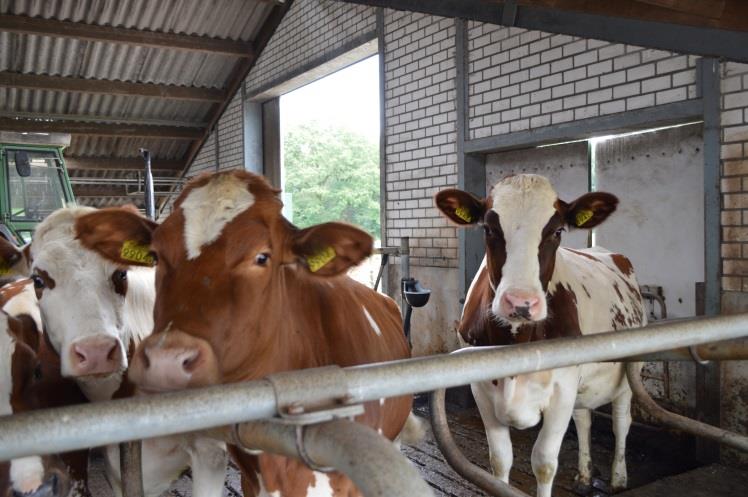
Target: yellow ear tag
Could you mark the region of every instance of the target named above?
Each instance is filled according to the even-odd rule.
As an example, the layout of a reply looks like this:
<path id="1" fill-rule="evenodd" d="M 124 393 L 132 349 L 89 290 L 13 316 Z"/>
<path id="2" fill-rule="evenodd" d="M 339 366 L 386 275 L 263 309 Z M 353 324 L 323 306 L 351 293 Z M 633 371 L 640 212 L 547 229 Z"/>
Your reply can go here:
<path id="1" fill-rule="evenodd" d="M 4 260 L 0 262 L 0 276 L 4 276 L 9 274 L 13 271 L 11 271 L 11 268 Z"/>
<path id="2" fill-rule="evenodd" d="M 468 223 L 472 223 L 472 217 L 470 212 L 469 209 L 464 206 L 459 206 L 455 211 L 455 215 L 461 219 Z"/>
<path id="3" fill-rule="evenodd" d="M 577 227 L 581 227 L 586 223 L 592 218 L 594 214 L 591 210 L 586 209 L 578 212 L 575 217 L 576 225 Z"/>
<path id="4" fill-rule="evenodd" d="M 314 254 L 307 258 L 307 263 L 310 271 L 315 273 L 336 257 L 336 253 L 333 247 L 329 246 Z"/>
<path id="5" fill-rule="evenodd" d="M 150 252 L 149 246 L 139 244 L 134 240 L 128 240 L 123 243 L 120 255 L 122 259 L 133 262 L 137 262 L 143 264 L 154 265 L 154 259 Z"/>

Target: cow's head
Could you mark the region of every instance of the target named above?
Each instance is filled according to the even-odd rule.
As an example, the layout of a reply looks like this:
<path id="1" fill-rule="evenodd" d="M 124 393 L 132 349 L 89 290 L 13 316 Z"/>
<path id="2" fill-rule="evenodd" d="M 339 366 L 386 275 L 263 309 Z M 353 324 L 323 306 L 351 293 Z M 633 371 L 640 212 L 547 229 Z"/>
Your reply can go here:
<path id="1" fill-rule="evenodd" d="M 47 375 L 56 373 L 45 366 L 38 356 L 38 348 L 44 345 L 35 321 L 31 316 L 12 317 L 0 310 L 0 415 L 9 415 L 43 407 L 45 399 L 42 394 Z M 0 496 L 6 497 L 17 496 L 30 496 L 47 497 L 67 495 L 70 486 L 69 478 L 58 456 L 28 456 L 0 464 Z"/>
<path id="2" fill-rule="evenodd" d="M 79 207 L 59 210 L 50 215 L 37 228 L 31 245 L 23 250 L 17 250 L 16 264 L 28 267 L 38 297 L 45 329 L 54 348 L 60 356 L 63 375 L 77 378 L 90 384 L 117 379 L 110 387 L 116 389 L 118 379 L 127 366 L 127 349 L 131 340 L 150 331 L 152 325 L 150 304 L 153 300 L 153 271 L 134 267 L 125 260 L 115 263 L 86 248 L 76 239 L 75 224 L 79 217 L 97 211 L 92 208 Z"/>
<path id="3" fill-rule="evenodd" d="M 513 326 L 529 321 L 543 321 L 547 316 L 546 290 L 554 271 L 556 253 L 565 229 L 589 229 L 599 225 L 616 209 L 618 201 L 614 195 L 602 192 L 588 193 L 569 203 L 562 201 L 546 178 L 538 175 L 522 174 L 503 179 L 494 186 L 486 199 L 480 199 L 469 193 L 455 189 L 442 190 L 435 197 L 436 205 L 444 215 L 458 225 L 464 227 L 479 224 L 483 226 L 490 283 L 495 293 L 490 311 L 499 319 Z"/>
<path id="4" fill-rule="evenodd" d="M 323 279 L 342 274 L 368 256 L 372 249 L 372 237 L 356 228 L 340 223 L 329 223 L 298 230 L 282 217 L 279 193 L 261 177 L 240 170 L 200 177 L 188 184 L 175 203 L 173 212 L 159 225 L 145 221 L 139 215 L 119 209 L 104 210 L 83 216 L 76 223 L 77 235 L 85 247 L 98 252 L 116 264 L 122 263 L 123 247 L 129 244 L 156 262 L 156 300 L 154 308 L 154 333 L 141 343 L 133 358 L 128 377 L 146 391 L 173 390 L 263 376 L 273 368 L 282 368 L 290 340 L 303 339 L 303 330 L 297 330 L 295 337 L 277 337 L 278 324 L 290 317 L 282 313 L 287 300 L 281 297 L 294 285 L 294 277 Z"/>

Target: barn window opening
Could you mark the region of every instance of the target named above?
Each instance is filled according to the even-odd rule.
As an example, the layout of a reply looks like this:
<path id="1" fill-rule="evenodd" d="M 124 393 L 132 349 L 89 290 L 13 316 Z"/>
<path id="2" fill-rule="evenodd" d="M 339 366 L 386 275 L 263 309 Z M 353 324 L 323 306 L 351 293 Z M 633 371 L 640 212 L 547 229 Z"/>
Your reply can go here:
<path id="1" fill-rule="evenodd" d="M 379 81 L 379 58 L 375 55 L 337 71 L 280 97 L 280 114 L 282 149 L 281 183 L 283 191 L 284 215 L 297 226 L 304 227 L 330 221 L 343 221 L 359 226 L 373 236 L 377 245 L 381 239 L 380 212 L 380 163 L 379 152 L 380 124 Z M 371 260 L 355 270 L 353 276 L 363 282 L 372 285 L 378 269 L 379 260 Z"/>

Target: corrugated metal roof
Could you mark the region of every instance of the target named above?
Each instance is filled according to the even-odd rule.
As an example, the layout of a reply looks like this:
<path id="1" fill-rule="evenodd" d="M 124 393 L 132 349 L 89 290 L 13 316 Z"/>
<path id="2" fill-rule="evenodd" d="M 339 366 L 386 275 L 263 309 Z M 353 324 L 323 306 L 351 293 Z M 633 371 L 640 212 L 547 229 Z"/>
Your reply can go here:
<path id="1" fill-rule="evenodd" d="M 0 71 L 15 73 L 206 88 L 224 88 L 241 59 L 220 54 L 40 35 L 0 31 Z M 63 21 L 248 42 L 254 40 L 274 7 L 274 2 L 255 0 L 0 0 L 0 13 Z M 205 125 L 214 109 L 214 102 L 175 100 L 148 97 L 10 88 L 0 87 L 0 116 L 23 118 L 33 114 L 54 119 L 137 123 L 142 124 Z M 73 135 L 71 146 L 65 152 L 69 157 L 137 158 L 139 148 L 149 148 L 154 159 L 185 159 L 191 142 L 180 140 L 98 137 Z M 101 177 L 102 171 L 71 171 L 72 177 Z M 110 205 L 115 200 L 96 197 L 96 205 Z M 111 178 L 129 177 L 125 171 L 112 171 Z"/>

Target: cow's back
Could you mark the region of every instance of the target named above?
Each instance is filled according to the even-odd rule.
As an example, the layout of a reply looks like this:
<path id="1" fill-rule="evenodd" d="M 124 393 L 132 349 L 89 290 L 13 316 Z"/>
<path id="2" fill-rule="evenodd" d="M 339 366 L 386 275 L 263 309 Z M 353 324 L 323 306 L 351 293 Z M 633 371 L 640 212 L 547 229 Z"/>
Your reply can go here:
<path id="1" fill-rule="evenodd" d="M 581 334 L 585 335 L 622 329 L 645 326 L 647 322 L 646 314 L 635 273 L 629 260 L 624 256 L 599 247 L 578 250 L 561 247 L 557 253 L 556 264 L 553 276 L 548 286 L 551 296 L 560 288 L 565 289 L 573 294 Z"/>

